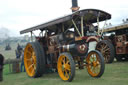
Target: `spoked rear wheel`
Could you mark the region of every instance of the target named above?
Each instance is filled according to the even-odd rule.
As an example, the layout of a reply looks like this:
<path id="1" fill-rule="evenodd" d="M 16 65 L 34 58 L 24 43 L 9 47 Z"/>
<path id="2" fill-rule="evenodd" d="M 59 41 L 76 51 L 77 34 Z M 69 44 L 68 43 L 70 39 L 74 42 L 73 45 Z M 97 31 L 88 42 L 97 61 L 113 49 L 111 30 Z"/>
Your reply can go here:
<path id="1" fill-rule="evenodd" d="M 115 54 L 114 47 L 111 42 L 106 40 L 103 40 L 99 42 L 98 43 L 96 46 L 96 50 L 100 51 L 102 54 L 106 63 L 111 63 L 115 60 L 114 59 Z"/>
<path id="2" fill-rule="evenodd" d="M 104 72 L 105 66 L 104 59 L 102 55 L 99 51 L 91 51 L 90 53 L 89 51 L 87 58 L 86 56 L 86 60 L 87 66 L 86 65 L 88 73 L 93 77 L 97 77 L 97 78 L 102 76 Z"/>
<path id="3" fill-rule="evenodd" d="M 64 53 L 60 54 L 57 65 L 58 71 L 58 73 L 61 79 L 65 81 L 70 81 L 68 82 L 72 81 L 75 75 L 75 64 L 73 59 L 71 55 L 72 54 L 67 53 Z"/>
<path id="4" fill-rule="evenodd" d="M 39 77 L 43 74 L 45 67 L 45 60 L 44 51 L 42 47 L 40 46 L 39 42 L 35 41 L 37 42 L 32 42 L 27 44 L 24 51 L 24 63 L 27 74 L 29 77 Z"/>

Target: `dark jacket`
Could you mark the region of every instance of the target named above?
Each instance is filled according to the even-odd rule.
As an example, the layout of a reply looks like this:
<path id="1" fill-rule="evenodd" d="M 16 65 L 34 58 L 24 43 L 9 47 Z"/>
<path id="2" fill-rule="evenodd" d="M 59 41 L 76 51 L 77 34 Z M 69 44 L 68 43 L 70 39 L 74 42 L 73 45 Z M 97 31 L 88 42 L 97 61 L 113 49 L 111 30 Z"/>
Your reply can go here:
<path id="1" fill-rule="evenodd" d="M 0 71 L 3 67 L 4 58 L 2 54 L 0 54 Z"/>

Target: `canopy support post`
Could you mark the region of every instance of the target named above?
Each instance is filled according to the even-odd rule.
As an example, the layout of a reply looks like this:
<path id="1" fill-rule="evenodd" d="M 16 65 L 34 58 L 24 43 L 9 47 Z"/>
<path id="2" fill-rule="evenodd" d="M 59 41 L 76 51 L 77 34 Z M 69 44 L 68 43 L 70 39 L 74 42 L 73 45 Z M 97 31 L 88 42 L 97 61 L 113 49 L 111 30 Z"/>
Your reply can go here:
<path id="1" fill-rule="evenodd" d="M 102 29 L 101 36 L 103 34 L 105 26 L 107 22 L 107 20 L 105 20 L 104 25 Z"/>
<path id="2" fill-rule="evenodd" d="M 31 42 L 33 42 L 32 31 L 31 32 Z"/>
<path id="3" fill-rule="evenodd" d="M 84 36 L 84 32 L 83 23 L 83 15 L 81 18 L 81 30 L 82 38 Z"/>
<path id="4" fill-rule="evenodd" d="M 99 19 L 100 13 L 98 13 L 97 21 L 98 27 L 98 35 L 100 35 L 100 30 L 99 23 Z"/>
<path id="5" fill-rule="evenodd" d="M 80 37 L 81 35 L 79 31 L 78 28 L 75 23 L 73 19 L 72 20 L 73 24 L 79 35 Z"/>
<path id="6" fill-rule="evenodd" d="M 64 24 L 62 24 L 62 30 L 64 33 Z"/>

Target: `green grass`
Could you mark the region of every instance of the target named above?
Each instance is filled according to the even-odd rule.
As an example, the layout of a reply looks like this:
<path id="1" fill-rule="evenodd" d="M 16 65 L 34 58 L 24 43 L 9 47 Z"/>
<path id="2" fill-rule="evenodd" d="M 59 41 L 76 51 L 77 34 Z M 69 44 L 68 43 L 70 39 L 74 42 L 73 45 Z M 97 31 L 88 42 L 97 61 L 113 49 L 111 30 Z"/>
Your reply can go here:
<path id="1" fill-rule="evenodd" d="M 5 45 L 0 45 L 0 52 L 5 58 L 6 59 L 11 58 L 9 59 L 15 58 L 16 54 L 15 56 L 15 50 L 17 45 L 15 44 L 11 44 L 11 46 L 12 50 L 6 51 L 5 50 L 5 46 L 7 45 L 3 44 Z"/>
<path id="2" fill-rule="evenodd" d="M 39 78 L 31 78 L 27 76 L 25 72 L 14 74 L 9 74 L 8 67 L 8 65 L 5 66 L 4 71 L 4 81 L 0 83 L 0 85 L 11 85 L 9 84 L 14 85 L 128 85 L 128 62 L 115 62 L 111 64 L 106 64 L 105 72 L 104 73 L 102 77 L 100 78 L 94 78 L 90 77 L 86 70 L 87 69 L 80 70 L 76 70 L 76 74 L 74 80 L 71 82 L 65 82 L 60 79 L 57 73 L 45 74 L 41 77 Z"/>

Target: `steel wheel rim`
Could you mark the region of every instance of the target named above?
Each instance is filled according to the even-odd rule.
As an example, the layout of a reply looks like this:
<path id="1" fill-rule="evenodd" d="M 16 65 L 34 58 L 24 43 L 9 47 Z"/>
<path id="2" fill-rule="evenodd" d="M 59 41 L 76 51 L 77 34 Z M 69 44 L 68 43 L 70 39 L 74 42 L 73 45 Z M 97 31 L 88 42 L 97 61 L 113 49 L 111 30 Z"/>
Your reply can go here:
<path id="1" fill-rule="evenodd" d="M 70 78 L 71 72 L 71 68 L 69 60 L 67 56 L 63 55 L 61 55 L 58 60 L 58 70 L 59 76 L 60 76 L 62 80 L 68 80 Z"/>
<path id="2" fill-rule="evenodd" d="M 110 48 L 104 43 L 100 43 L 99 47 L 98 45 L 96 49 L 101 52 L 104 58 L 105 62 L 108 62 L 110 57 Z"/>
<path id="3" fill-rule="evenodd" d="M 27 74 L 32 77 L 35 75 L 36 65 L 36 57 L 35 52 L 31 44 L 27 44 L 27 45 L 24 52 L 24 63 Z"/>
<path id="4" fill-rule="evenodd" d="M 90 53 L 89 53 L 86 60 L 87 64 L 87 69 L 89 74 L 94 77 L 98 75 L 100 73 L 101 65 L 100 60 L 97 53 L 93 52 L 92 52 Z"/>

